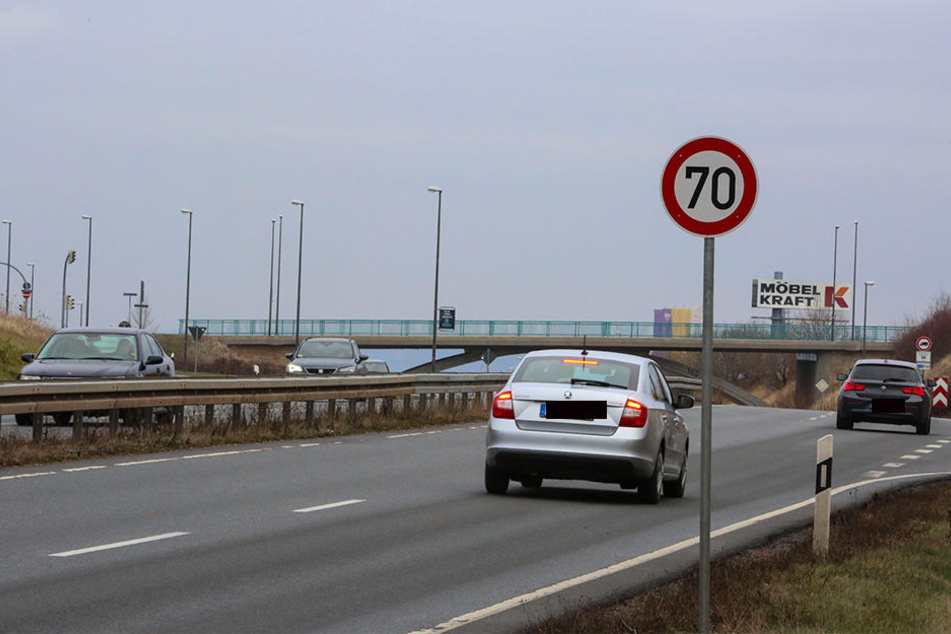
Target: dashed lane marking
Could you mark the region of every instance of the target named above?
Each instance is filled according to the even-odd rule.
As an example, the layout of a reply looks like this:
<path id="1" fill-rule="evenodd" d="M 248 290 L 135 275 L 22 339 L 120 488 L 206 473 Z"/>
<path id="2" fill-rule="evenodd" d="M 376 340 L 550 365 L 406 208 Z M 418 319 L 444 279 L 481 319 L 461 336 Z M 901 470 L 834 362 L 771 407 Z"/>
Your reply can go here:
<path id="1" fill-rule="evenodd" d="M 49 471 L 51 472 L 41 472 L 22 474 L 7 476 L 0 476 L 0 481 L 7 480 L 13 480 L 18 479 L 38 477 L 45 476 L 56 475 L 57 472 Z"/>
<path id="2" fill-rule="evenodd" d="M 360 499 L 352 499 L 310 507 L 298 509 L 296 509 L 292 512 L 299 513 L 306 513 L 342 507 L 366 502 L 366 500 Z"/>
<path id="3" fill-rule="evenodd" d="M 173 532 L 107 544 L 50 554 L 49 557 L 69 557 L 131 546 L 136 545 L 184 536 L 190 534 L 187 532 Z"/>

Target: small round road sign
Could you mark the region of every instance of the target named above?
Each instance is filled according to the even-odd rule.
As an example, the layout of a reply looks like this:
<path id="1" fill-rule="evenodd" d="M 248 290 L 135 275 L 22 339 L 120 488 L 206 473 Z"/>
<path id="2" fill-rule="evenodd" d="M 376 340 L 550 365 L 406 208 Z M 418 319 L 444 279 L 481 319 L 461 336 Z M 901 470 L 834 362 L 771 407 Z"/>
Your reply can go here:
<path id="1" fill-rule="evenodd" d="M 704 237 L 715 237 L 732 231 L 745 221 L 751 212 L 757 196 L 757 177 L 753 164 L 744 151 L 731 141 L 716 137 L 702 137 L 688 142 L 675 151 L 668 161 L 662 176 L 661 191 L 665 206 L 673 221 L 687 232 Z"/>
<path id="2" fill-rule="evenodd" d="M 924 336 L 919 336 L 916 341 L 916 347 L 918 351 L 930 351 L 932 347 L 932 341 L 930 337 Z"/>

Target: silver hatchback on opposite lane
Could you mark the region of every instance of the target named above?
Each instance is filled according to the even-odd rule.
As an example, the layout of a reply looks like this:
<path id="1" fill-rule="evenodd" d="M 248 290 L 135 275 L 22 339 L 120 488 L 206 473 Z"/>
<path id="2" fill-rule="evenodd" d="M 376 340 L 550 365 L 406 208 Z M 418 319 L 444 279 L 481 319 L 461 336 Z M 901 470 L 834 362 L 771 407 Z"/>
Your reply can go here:
<path id="1" fill-rule="evenodd" d="M 505 494 L 511 479 L 532 488 L 541 486 L 544 479 L 573 479 L 618 484 L 625 489 L 637 489 L 640 500 L 647 503 L 657 503 L 662 496 L 683 497 L 686 484 L 689 435 L 678 409 L 693 407 L 694 399 L 688 395 L 673 396 L 660 367 L 649 358 L 625 354 L 583 350 L 549 350 L 531 352 L 524 357 L 494 401 L 488 428 L 484 476 L 487 493 Z"/>

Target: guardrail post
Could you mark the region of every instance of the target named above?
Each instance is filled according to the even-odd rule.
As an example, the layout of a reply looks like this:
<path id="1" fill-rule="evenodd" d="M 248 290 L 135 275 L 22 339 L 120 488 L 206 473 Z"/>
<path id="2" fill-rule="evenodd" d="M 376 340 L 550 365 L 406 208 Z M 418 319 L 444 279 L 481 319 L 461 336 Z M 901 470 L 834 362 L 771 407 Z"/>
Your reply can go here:
<path id="1" fill-rule="evenodd" d="M 282 419 L 283 429 L 282 433 L 285 437 L 287 435 L 287 431 L 290 423 L 291 415 L 291 401 L 286 402 L 282 403 Z"/>
<path id="2" fill-rule="evenodd" d="M 240 403 L 233 403 L 232 406 L 231 429 L 236 429 L 240 428 L 243 424 L 242 415 L 242 407 Z"/>
<path id="3" fill-rule="evenodd" d="M 268 415 L 269 403 L 262 403 L 264 402 L 258 404 L 257 423 L 259 426 L 267 423 Z"/>
<path id="4" fill-rule="evenodd" d="M 403 398 L 403 413 L 407 414 L 411 413 L 412 409 L 412 394 L 406 394 Z"/>
<path id="5" fill-rule="evenodd" d="M 214 404 L 206 404 L 205 406 L 203 424 L 206 426 L 213 426 L 214 422 L 214 411 L 215 407 Z"/>
<path id="6" fill-rule="evenodd" d="M 183 405 L 171 408 L 171 412 L 173 419 L 173 439 L 178 440 L 182 433 L 184 425 L 184 416 L 185 408 Z"/>
<path id="7" fill-rule="evenodd" d="M 73 413 L 73 429 L 72 438 L 75 442 L 81 440 L 83 437 L 84 411 L 77 411 Z"/>
<path id="8" fill-rule="evenodd" d="M 34 442 L 41 442 L 43 434 L 43 425 L 44 415 L 43 413 L 33 412 L 32 417 L 32 438 Z"/>
<path id="9" fill-rule="evenodd" d="M 308 429 L 312 429 L 316 427 L 315 409 L 314 400 L 308 400 L 305 404 L 305 424 Z"/>
<path id="10" fill-rule="evenodd" d="M 109 411 L 109 432 L 111 436 L 115 436 L 118 432 L 119 420 L 119 409 L 113 409 Z"/>

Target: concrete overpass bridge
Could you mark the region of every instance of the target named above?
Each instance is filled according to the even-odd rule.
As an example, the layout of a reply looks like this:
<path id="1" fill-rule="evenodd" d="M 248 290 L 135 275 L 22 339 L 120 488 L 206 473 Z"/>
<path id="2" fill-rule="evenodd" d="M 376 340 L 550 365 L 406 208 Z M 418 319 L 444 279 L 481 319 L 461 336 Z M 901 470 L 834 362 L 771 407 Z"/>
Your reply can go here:
<path id="1" fill-rule="evenodd" d="M 645 355 L 668 351 L 700 351 L 702 347 L 702 323 L 688 323 L 495 320 L 456 321 L 454 330 L 440 330 L 437 334 L 437 348 L 455 352 L 437 359 L 436 370 L 441 371 L 481 360 L 487 354 L 493 357 L 523 354 L 531 350 L 580 347 Z M 834 332 L 829 324 L 738 324 L 714 324 L 714 347 L 717 352 L 755 352 L 795 354 L 797 359 L 797 389 L 802 389 L 803 403 L 819 378 L 830 378 L 836 354 L 879 356 L 891 354 L 894 341 L 906 331 L 904 327 L 880 326 L 857 327 L 854 331 L 847 325 L 836 325 Z M 300 320 L 300 339 L 315 336 L 337 336 L 353 338 L 363 349 L 431 349 L 433 321 L 427 320 Z M 196 319 L 190 325 L 206 327 L 206 334 L 213 335 L 230 347 L 255 354 L 270 350 L 276 360 L 294 348 L 296 322 L 292 320 L 210 320 Z M 699 372 L 685 366 L 677 367 L 665 359 L 665 371 L 682 376 L 699 376 Z M 431 364 L 427 362 L 405 372 L 428 371 Z"/>

